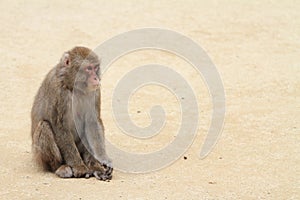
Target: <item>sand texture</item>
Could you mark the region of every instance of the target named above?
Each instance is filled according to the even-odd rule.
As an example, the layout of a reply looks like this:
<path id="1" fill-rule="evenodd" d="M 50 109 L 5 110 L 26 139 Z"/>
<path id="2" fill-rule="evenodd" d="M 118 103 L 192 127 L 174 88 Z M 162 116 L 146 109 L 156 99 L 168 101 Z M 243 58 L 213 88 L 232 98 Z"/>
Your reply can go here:
<path id="1" fill-rule="evenodd" d="M 291 0 L 215 1 L 123 1 L 119 0 L 90 2 L 86 1 L 27 1 L 5 0 L 0 2 L 0 100 L 0 199 L 300 199 L 300 34 L 300 2 Z M 144 27 L 160 27 L 177 31 L 194 40 L 204 49 L 217 67 L 223 82 L 226 96 L 226 112 L 223 132 L 212 152 L 204 159 L 199 159 L 199 153 L 210 124 L 212 104 L 206 83 L 190 64 L 174 54 L 152 50 L 143 50 L 121 57 L 103 74 L 101 86 L 102 90 L 102 115 L 106 129 L 107 138 L 117 146 L 128 151 L 149 153 L 164 147 L 171 141 L 180 126 L 180 104 L 171 92 L 162 87 L 149 85 L 137 91 L 132 97 L 129 104 L 129 111 L 131 118 L 138 126 L 144 127 L 152 123 L 148 112 L 153 105 L 161 105 L 166 111 L 166 123 L 161 133 L 148 140 L 133 139 L 125 135 L 116 125 L 112 115 L 111 98 L 114 88 L 122 76 L 135 67 L 151 63 L 158 63 L 169 66 L 179 72 L 192 86 L 199 104 L 199 122 L 197 136 L 185 155 L 169 166 L 156 172 L 141 174 L 131 174 L 115 170 L 113 180 L 109 182 L 98 181 L 94 178 L 86 179 L 60 179 L 53 174 L 39 171 L 32 162 L 30 127 L 30 111 L 34 97 L 45 75 L 59 60 L 63 52 L 79 44 L 93 49 L 113 36 L 123 32 Z"/>

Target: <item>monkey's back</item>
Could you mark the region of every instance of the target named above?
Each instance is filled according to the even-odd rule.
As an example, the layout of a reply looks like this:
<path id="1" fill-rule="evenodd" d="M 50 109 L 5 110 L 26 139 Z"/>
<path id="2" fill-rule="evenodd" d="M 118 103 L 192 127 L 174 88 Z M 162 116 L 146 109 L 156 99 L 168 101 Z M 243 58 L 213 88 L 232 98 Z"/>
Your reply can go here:
<path id="1" fill-rule="evenodd" d="M 42 83 L 34 99 L 33 108 L 32 106 L 31 114 L 31 118 L 32 122 L 31 127 L 31 134 L 33 135 L 34 132 L 39 122 L 43 120 L 48 121 L 51 125 L 53 116 L 57 114 L 57 107 L 60 103 L 58 101 L 61 94 L 61 81 L 57 75 L 56 71 L 56 67 L 55 67 L 49 71 Z"/>

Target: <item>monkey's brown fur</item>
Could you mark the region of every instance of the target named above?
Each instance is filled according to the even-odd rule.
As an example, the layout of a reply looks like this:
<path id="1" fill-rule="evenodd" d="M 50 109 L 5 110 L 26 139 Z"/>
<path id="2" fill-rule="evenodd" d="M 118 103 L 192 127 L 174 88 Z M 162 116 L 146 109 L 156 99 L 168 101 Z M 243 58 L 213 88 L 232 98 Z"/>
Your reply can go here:
<path id="1" fill-rule="evenodd" d="M 99 68 L 100 62 L 97 55 L 89 49 L 84 47 L 75 47 L 64 54 L 60 61 L 47 75 L 38 91 L 34 101 L 31 113 L 32 125 L 31 129 L 32 141 L 32 147 L 35 159 L 40 166 L 47 170 L 54 172 L 59 176 L 64 178 L 73 177 L 88 177 L 92 175 L 101 180 L 107 180 L 111 179 L 113 170 L 110 159 L 106 156 L 104 141 L 104 130 L 102 121 L 100 117 L 100 91 L 98 86 L 99 80 Z M 76 99 L 72 99 L 72 95 L 76 95 Z"/>

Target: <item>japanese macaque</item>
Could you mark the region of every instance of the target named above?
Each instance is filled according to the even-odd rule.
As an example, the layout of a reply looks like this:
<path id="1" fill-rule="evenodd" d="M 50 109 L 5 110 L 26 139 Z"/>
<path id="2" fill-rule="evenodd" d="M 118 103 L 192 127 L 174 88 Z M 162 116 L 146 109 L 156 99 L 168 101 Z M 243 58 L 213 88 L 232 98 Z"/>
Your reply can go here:
<path id="1" fill-rule="evenodd" d="M 39 165 L 45 169 L 53 172 L 60 177 L 64 178 L 79 177 L 87 177 L 94 176 L 100 180 L 111 180 L 113 168 L 111 160 L 107 156 L 105 149 L 104 129 L 102 121 L 100 117 L 100 80 L 99 76 L 100 70 L 100 62 L 98 56 L 90 49 L 83 47 L 76 47 L 64 53 L 60 61 L 47 75 L 39 89 L 34 101 L 31 113 L 32 125 L 31 129 L 32 141 L 32 147 L 35 159 Z"/>

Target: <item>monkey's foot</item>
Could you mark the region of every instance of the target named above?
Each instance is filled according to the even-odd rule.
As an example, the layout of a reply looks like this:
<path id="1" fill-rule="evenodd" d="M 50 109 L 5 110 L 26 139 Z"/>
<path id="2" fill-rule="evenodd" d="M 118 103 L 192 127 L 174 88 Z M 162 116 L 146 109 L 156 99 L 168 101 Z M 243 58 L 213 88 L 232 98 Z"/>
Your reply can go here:
<path id="1" fill-rule="evenodd" d="M 90 175 L 91 174 L 92 174 L 91 170 L 89 170 L 85 165 L 82 165 L 73 167 L 72 166 L 73 176 L 77 178 L 84 177 L 88 178 Z"/>
<path id="2" fill-rule="evenodd" d="M 73 172 L 70 166 L 66 165 L 61 165 L 55 172 L 56 175 L 62 178 L 71 178 L 73 176 Z"/>

